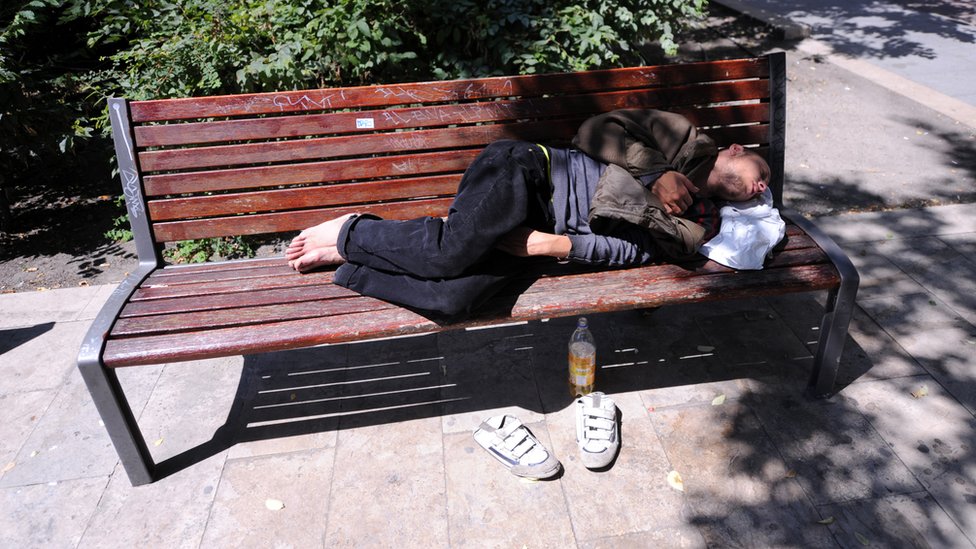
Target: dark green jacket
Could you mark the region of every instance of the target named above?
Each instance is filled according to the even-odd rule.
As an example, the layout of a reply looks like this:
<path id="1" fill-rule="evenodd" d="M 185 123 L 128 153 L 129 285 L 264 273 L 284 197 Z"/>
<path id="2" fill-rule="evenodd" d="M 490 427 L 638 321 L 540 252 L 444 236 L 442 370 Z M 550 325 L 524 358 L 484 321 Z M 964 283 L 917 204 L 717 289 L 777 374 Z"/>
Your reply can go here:
<path id="1" fill-rule="evenodd" d="M 717 157 L 717 148 L 711 138 L 699 132 L 689 120 L 678 114 L 652 109 L 623 109 L 592 117 L 582 124 L 573 142 L 575 146 L 590 156 L 610 165 L 597 184 L 589 213 L 589 222 L 594 231 L 608 231 L 614 224 L 624 221 L 647 228 L 655 234 L 655 240 L 669 257 L 680 257 L 694 254 L 704 241 L 706 229 L 693 221 L 668 214 L 656 196 L 635 178 L 645 175 L 675 170 L 689 177 L 696 186 L 702 189 Z"/>

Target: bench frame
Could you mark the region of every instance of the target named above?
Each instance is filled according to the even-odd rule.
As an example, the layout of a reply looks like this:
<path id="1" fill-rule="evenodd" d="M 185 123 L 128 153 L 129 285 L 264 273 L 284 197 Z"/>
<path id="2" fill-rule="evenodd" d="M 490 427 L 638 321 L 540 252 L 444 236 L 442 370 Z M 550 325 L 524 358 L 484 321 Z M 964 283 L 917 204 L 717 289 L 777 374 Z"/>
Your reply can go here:
<path id="1" fill-rule="evenodd" d="M 154 462 L 119 380 L 114 365 L 105 365 L 106 343 L 123 310 L 146 280 L 165 267 L 161 243 L 155 238 L 147 204 L 129 102 L 123 99 L 112 98 L 109 105 L 120 175 L 139 260 L 138 268 L 125 279 L 112 294 L 95 320 L 83 342 L 78 360 L 80 370 L 132 485 L 146 484 L 171 473 L 175 465 Z M 826 397 L 832 394 L 849 323 L 852 316 L 859 279 L 855 268 L 842 250 L 812 223 L 801 215 L 784 208 L 782 202 L 785 150 L 786 60 L 784 52 L 760 58 L 769 68 L 769 135 L 766 155 L 774 175 L 770 186 L 782 216 L 816 243 L 837 273 L 825 288 L 823 283 L 806 288 L 792 287 L 761 292 L 745 290 L 729 297 L 738 297 L 826 289 L 828 293 L 808 393 L 816 397 Z M 497 315 L 456 325 L 442 326 L 430 323 L 405 326 L 403 333 L 419 333 L 479 325 L 487 325 L 550 316 L 548 310 L 535 315 L 516 318 Z M 656 301 L 608 306 L 593 304 L 589 310 L 556 311 L 554 316 L 660 306 Z M 289 348 L 278 343 L 265 349 L 251 347 L 232 352 L 213 353 L 207 356 L 223 356 Z M 135 361 L 131 364 L 162 363 L 177 360 L 190 360 L 201 357 L 194 355 L 160 360 Z M 642 267 L 615 272 L 634 276 Z M 750 272 L 736 275 L 740 277 L 758 276 Z M 361 339 L 353 336 L 345 341 Z M 295 348 L 308 345 L 289 345 Z"/>

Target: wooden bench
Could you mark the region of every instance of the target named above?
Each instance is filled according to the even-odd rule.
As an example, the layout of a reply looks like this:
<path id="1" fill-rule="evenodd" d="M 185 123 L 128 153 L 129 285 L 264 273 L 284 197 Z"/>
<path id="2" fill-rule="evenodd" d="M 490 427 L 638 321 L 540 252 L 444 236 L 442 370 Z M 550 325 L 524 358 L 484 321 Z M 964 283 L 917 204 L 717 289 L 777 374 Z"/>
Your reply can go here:
<path id="1" fill-rule="evenodd" d="M 152 482 L 159 474 L 118 380 L 116 368 L 274 351 L 331 343 L 581 314 L 817 290 L 829 291 L 809 390 L 816 396 L 831 394 L 858 284 L 857 273 L 843 252 L 804 218 L 782 209 L 785 122 L 785 54 L 774 54 L 763 58 L 554 74 L 136 102 L 113 98 L 109 103 L 120 173 L 139 258 L 139 269 L 120 284 L 94 322 L 80 352 L 79 367 L 132 484 Z M 734 142 L 758 147 L 772 166 L 771 188 L 788 224 L 787 238 L 762 271 L 737 272 L 706 260 L 588 273 L 554 264 L 545 273 L 533 273 L 525 291 L 498 296 L 475 319 L 443 326 L 415 313 L 334 285 L 331 270 L 298 275 L 280 257 L 190 265 L 165 265 L 161 252 L 164 243 L 188 239 L 296 231 L 343 213 L 369 211 L 390 219 L 444 214 L 466 166 L 487 143 L 504 138 L 567 145 L 581 121 L 594 114 L 622 108 L 666 108 L 686 115 L 724 147 Z"/>

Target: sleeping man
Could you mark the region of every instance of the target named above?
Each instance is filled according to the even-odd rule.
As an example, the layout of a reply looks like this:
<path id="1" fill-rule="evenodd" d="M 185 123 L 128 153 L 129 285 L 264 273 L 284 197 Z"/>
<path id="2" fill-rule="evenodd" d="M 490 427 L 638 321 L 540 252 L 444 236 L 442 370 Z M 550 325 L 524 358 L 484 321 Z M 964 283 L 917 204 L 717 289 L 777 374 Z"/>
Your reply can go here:
<path id="1" fill-rule="evenodd" d="M 691 255 L 718 231 L 718 210 L 711 199 L 743 201 L 762 193 L 770 181 L 770 168 L 761 156 L 737 144 L 719 151 L 712 140 L 681 115 L 649 109 L 628 109 L 595 116 L 582 124 L 570 148 L 554 148 L 522 141 L 500 141 L 490 144 L 465 171 L 446 217 L 424 217 L 405 221 L 381 219 L 371 214 L 348 214 L 302 231 L 289 245 L 285 254 L 290 266 L 303 273 L 326 265 L 339 265 L 333 281 L 357 292 L 411 308 L 433 317 L 454 320 L 463 318 L 525 268 L 527 257 L 546 256 L 583 264 L 617 267 Z"/>

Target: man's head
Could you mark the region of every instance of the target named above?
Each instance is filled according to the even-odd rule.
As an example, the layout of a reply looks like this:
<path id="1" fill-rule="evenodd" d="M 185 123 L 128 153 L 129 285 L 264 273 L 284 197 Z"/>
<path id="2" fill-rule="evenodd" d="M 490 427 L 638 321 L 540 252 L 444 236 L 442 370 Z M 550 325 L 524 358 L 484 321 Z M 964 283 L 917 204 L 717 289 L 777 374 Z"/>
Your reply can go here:
<path id="1" fill-rule="evenodd" d="M 771 174 L 769 166 L 762 156 L 738 144 L 733 144 L 728 148 L 720 151 L 713 168 L 708 177 L 704 190 L 706 195 L 732 201 L 745 201 L 762 193 L 768 186 Z"/>

